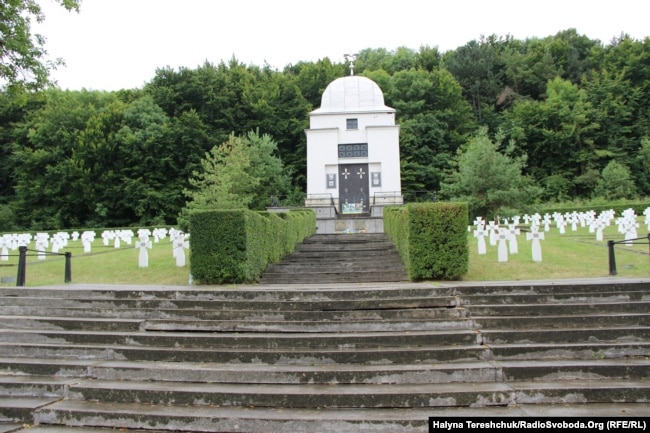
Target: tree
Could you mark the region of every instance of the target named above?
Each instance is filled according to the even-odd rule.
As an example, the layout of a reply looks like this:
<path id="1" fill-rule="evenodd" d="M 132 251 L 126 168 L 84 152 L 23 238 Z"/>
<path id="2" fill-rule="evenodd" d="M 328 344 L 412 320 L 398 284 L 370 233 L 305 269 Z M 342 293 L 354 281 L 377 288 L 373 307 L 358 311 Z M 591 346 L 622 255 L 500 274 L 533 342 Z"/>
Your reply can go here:
<path id="1" fill-rule="evenodd" d="M 522 43 L 518 41 L 510 44 L 503 54 L 503 60 L 505 64 L 505 71 L 506 81 L 516 94 L 538 100 L 543 97 L 548 81 L 562 76 L 562 70 L 556 62 L 548 39 L 531 38 Z"/>
<path id="2" fill-rule="evenodd" d="M 636 194 L 636 189 L 628 167 L 612 159 L 602 171 L 602 175 L 597 184 L 594 193 L 594 197 L 601 197 L 608 200 L 627 199 L 635 198 Z"/>
<path id="3" fill-rule="evenodd" d="M 251 132 L 244 136 L 236 136 L 232 133 L 226 142 L 206 153 L 205 157 L 201 162 L 202 170 L 194 172 L 189 181 L 191 188 L 184 190 L 189 200 L 179 216 L 179 226 L 187 228 L 190 213 L 197 210 L 249 208 L 255 210 L 263 210 L 270 202 L 270 197 L 288 194 L 290 187 L 290 173 L 285 170 L 280 159 L 274 155 L 277 145 L 268 134 L 260 136 L 258 132 Z"/>
<path id="4" fill-rule="evenodd" d="M 444 69 L 437 69 L 431 72 L 422 69 L 418 70 L 413 69 L 408 71 L 401 71 L 394 74 L 383 88 L 387 105 L 396 109 L 400 132 L 400 146 L 402 190 L 411 193 L 426 191 L 431 193 L 437 191 L 444 171 L 450 168 L 449 163 L 459 147 L 466 142 L 468 137 L 475 128 L 474 118 L 469 104 L 464 100 L 460 86 L 451 73 Z M 371 74 L 372 79 L 379 74 Z"/>
<path id="5" fill-rule="evenodd" d="M 594 148 L 594 136 L 599 128 L 597 121 L 596 111 L 588 100 L 585 90 L 561 78 L 557 78 L 548 82 L 546 92 L 548 96 L 544 101 L 518 100 L 512 110 L 505 115 L 507 122 L 504 128 L 517 144 L 519 153 L 528 157 L 527 174 L 531 174 L 540 184 L 550 175 L 560 175 L 572 181 L 569 193 L 571 197 L 589 197 L 594 186 L 592 173 L 599 170 L 599 155 Z"/>
<path id="6" fill-rule="evenodd" d="M 48 54 L 44 47 L 46 39 L 42 34 L 32 34 L 31 29 L 32 18 L 39 22 L 44 21 L 45 17 L 37 0 L 4 0 L 0 5 L 0 82 L 4 82 L 7 88 L 17 92 L 22 89 L 33 90 L 43 89 L 51 83 L 49 79 L 49 72 L 64 63 L 62 59 L 51 61 L 43 59 Z M 78 12 L 81 0 L 54 0 L 69 11 L 74 10 Z"/>
<path id="7" fill-rule="evenodd" d="M 650 139 L 646 137 L 642 139 L 638 151 L 637 156 L 634 161 L 632 171 L 636 179 L 636 183 L 639 193 L 646 196 L 650 196 Z"/>
<path id="8" fill-rule="evenodd" d="M 535 185 L 531 179 L 522 174 L 522 169 L 526 162 L 525 155 L 513 158 L 497 150 L 501 143 L 501 135 L 497 136 L 497 141 L 493 142 L 488 136 L 488 129 L 483 126 L 469 143 L 466 149 L 459 152 L 456 157 L 457 170 L 450 173 L 446 183 L 442 183 L 441 196 L 446 199 L 467 202 L 472 216 L 482 216 L 489 219 L 499 216 L 500 211 L 507 209 L 517 209 L 530 204 L 541 194 L 541 188 Z"/>
<path id="9" fill-rule="evenodd" d="M 12 179 L 15 191 L 14 206 L 16 217 L 22 226 L 31 229 L 57 229 L 71 227 L 78 227 L 86 221 L 89 206 L 94 206 L 93 195 L 88 192 L 99 180 L 91 175 L 90 168 L 82 156 L 86 151 L 82 142 L 82 136 L 89 122 L 107 107 L 115 103 L 117 97 L 110 93 L 84 90 L 72 92 L 52 88 L 45 92 L 45 104 L 16 125 L 11 155 L 7 162 L 12 169 Z M 105 182 L 103 186 L 111 185 Z"/>
<path id="10" fill-rule="evenodd" d="M 178 174 L 185 165 L 182 161 L 185 151 L 174 143 L 170 120 L 160 107 L 147 95 L 130 103 L 124 111 L 123 125 L 115 137 L 117 148 L 115 159 L 120 163 L 117 179 L 120 191 L 116 201 L 117 207 L 127 218 L 140 224 L 159 224 L 172 223 L 184 200 L 182 190 L 185 185 L 179 178 Z"/>
<path id="11" fill-rule="evenodd" d="M 594 120 L 599 126 L 594 132 L 594 146 L 598 154 L 608 159 L 613 158 L 625 165 L 630 166 L 638 147 L 639 138 L 637 129 L 635 125 L 639 117 L 636 113 L 644 104 L 639 87 L 632 85 L 629 80 L 625 79 L 623 71 L 613 74 L 606 70 L 602 72 L 593 72 L 589 78 L 585 80 L 583 84 L 588 100 L 594 108 Z"/>
<path id="12" fill-rule="evenodd" d="M 500 54 L 508 43 L 493 35 L 487 38 L 483 37 L 480 41 L 474 40 L 452 52 L 445 54 L 444 65 L 453 75 L 462 87 L 466 100 L 472 105 L 477 121 L 484 123 L 484 117 L 494 110 L 498 95 L 502 92 L 504 86 L 503 82 L 504 76 L 504 64 Z"/>

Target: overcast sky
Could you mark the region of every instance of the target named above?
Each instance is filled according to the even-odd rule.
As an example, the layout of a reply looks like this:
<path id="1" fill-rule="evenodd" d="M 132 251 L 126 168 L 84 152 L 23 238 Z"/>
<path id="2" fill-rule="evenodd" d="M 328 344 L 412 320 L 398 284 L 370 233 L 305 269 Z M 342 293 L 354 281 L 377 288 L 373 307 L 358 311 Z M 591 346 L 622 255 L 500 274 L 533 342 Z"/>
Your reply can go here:
<path id="1" fill-rule="evenodd" d="M 52 0 L 39 0 L 46 15 L 45 24 L 33 26 L 33 31 L 47 37 L 46 47 L 51 58 L 63 58 L 67 65 L 51 74 L 62 89 L 115 90 L 137 88 L 152 80 L 157 68 L 168 67 L 193 69 L 207 61 L 216 64 L 234 57 L 242 63 L 260 66 L 267 64 L 280 70 L 287 65 L 305 61 L 315 61 L 327 57 L 334 62 L 344 62 L 344 54 L 370 48 L 382 48 L 392 51 L 401 46 L 417 50 L 422 46 L 438 47 L 442 52 L 454 49 L 484 35 L 512 36 L 517 39 L 551 36 L 564 29 L 575 28 L 579 34 L 607 43 L 623 32 L 640 41 L 650 35 L 650 0 L 285 0 L 82 0 L 80 13 L 68 12 Z"/>

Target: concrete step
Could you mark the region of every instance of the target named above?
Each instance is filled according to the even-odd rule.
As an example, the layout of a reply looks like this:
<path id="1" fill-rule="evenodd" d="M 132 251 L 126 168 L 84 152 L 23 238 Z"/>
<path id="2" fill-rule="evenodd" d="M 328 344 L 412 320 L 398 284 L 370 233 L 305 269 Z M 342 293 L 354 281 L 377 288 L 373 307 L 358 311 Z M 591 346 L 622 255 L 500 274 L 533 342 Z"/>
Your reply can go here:
<path id="1" fill-rule="evenodd" d="M 107 361 L 85 361 L 78 370 L 61 369 L 62 360 L 58 369 L 53 368 L 51 359 L 0 358 L 0 369 L 8 382 L 10 376 L 14 387 L 24 379 L 31 386 L 34 377 L 42 377 L 49 372 L 60 379 L 76 378 L 88 378 L 113 381 L 120 380 L 155 381 L 165 382 L 273 384 L 402 384 L 486 382 L 504 382 L 518 380 L 627 379 L 644 380 L 650 377 L 650 366 L 645 360 L 637 358 L 619 359 L 515 360 L 488 361 L 480 360 L 445 363 L 393 364 L 338 364 L 335 369 L 333 364 L 274 364 L 253 363 L 234 366 L 228 363 L 200 362 Z"/>
<path id="2" fill-rule="evenodd" d="M 15 329 L 3 330 L 0 336 L 0 343 L 14 344 L 27 342 L 66 345 L 89 345 L 155 347 L 200 348 L 204 349 L 213 348 L 253 349 L 257 347 L 272 347 L 276 349 L 294 350 L 298 349 L 359 348 L 398 347 L 411 346 L 498 344 L 508 343 L 515 344 L 523 342 L 556 344 L 583 341 L 597 342 L 638 341 L 650 341 L 650 327 L 607 327 L 579 328 L 574 326 L 570 328 L 520 329 L 482 329 L 478 332 L 469 328 L 410 331 L 369 331 L 345 333 L 340 330 L 333 332 L 243 332 L 231 331 L 217 332 L 213 329 L 209 329 L 204 332 L 169 332 L 165 331 L 153 332 L 143 331 L 124 333 L 105 331 L 82 331 Z"/>
<path id="3" fill-rule="evenodd" d="M 463 300 L 463 304 L 491 304 L 515 302 L 517 296 L 545 297 L 550 300 L 558 297 L 591 298 L 598 296 L 613 296 L 624 297 L 618 300 L 650 300 L 650 280 L 611 278 L 552 283 L 531 281 L 481 282 L 427 282 L 388 284 L 376 283 L 346 285 L 325 283 L 316 281 L 300 286 L 266 286 L 257 284 L 229 286 L 225 289 L 218 287 L 207 290 L 191 286 L 128 286 L 104 284 L 99 285 L 85 284 L 70 284 L 41 287 L 0 287 L 0 305 L 11 305 L 15 302 L 36 302 L 40 299 L 65 299 L 99 308 L 103 306 L 102 301 L 109 300 L 115 302 L 140 302 L 144 308 L 148 302 L 165 301 L 173 305 L 179 301 L 195 301 L 195 306 L 202 302 L 216 300 L 307 300 L 322 299 L 335 300 L 386 298 L 444 296 L 457 296 Z M 500 301 L 494 303 L 481 300 L 485 295 Z"/>
<path id="4" fill-rule="evenodd" d="M 331 245 L 335 247 L 339 247 L 343 245 L 352 246 L 359 244 L 363 245 L 383 243 L 389 245 L 393 245 L 386 233 L 357 233 L 355 234 L 315 234 L 305 239 L 300 245 L 308 245 L 312 244 L 321 245 Z"/>
<path id="5" fill-rule="evenodd" d="M 360 364 L 454 362 L 466 360 L 487 359 L 491 357 L 486 347 L 477 345 L 444 345 L 413 347 L 362 347 L 346 346 L 334 348 L 306 348 L 278 349 L 267 346 L 249 349 L 239 347 L 199 348 L 155 347 L 115 345 L 64 344 L 52 343 L 0 343 L 0 353 L 8 357 L 40 358 L 44 357 L 60 360 L 133 360 L 171 362 L 218 362 L 227 363 L 304 364 L 309 365 L 330 364 L 334 365 L 351 363 Z"/>
<path id="6" fill-rule="evenodd" d="M 580 341 L 577 336 L 573 343 L 540 343 L 524 342 L 518 343 L 506 342 L 492 343 L 488 345 L 491 358 L 497 360 L 561 360 L 584 359 L 610 359 L 633 358 L 647 361 L 650 356 L 650 342 L 646 341 L 613 342 L 591 341 Z"/>
<path id="7" fill-rule="evenodd" d="M 34 412 L 40 408 L 61 400 L 60 397 L 49 398 L 47 397 L 22 397 L 13 395 L 9 397 L 5 396 L 0 396 L 0 432 L 11 432 L 20 430 L 21 427 L 25 427 L 25 423 L 32 424 L 34 421 L 33 416 Z"/>
<path id="8" fill-rule="evenodd" d="M 578 328 L 633 327 L 646 327 L 650 326 L 650 315 L 642 313 L 618 313 L 610 314 L 602 313 L 597 314 L 555 315 L 531 316 L 473 316 L 471 319 L 477 329 L 534 329 L 563 328 L 567 329 Z"/>
<path id="9" fill-rule="evenodd" d="M 462 329 L 402 332 L 398 331 L 346 333 L 335 332 L 307 333 L 294 333 L 272 332 L 262 333 L 252 332 L 132 332 L 127 334 L 119 332 L 16 329 L 8 329 L 0 333 L 0 343 L 11 343 L 36 342 L 64 345 L 87 344 L 113 346 L 163 347 L 188 348 L 214 348 L 253 349 L 263 347 L 288 350 L 305 349 L 349 348 L 347 347 L 364 348 L 442 345 L 472 345 L 477 343 L 477 333 L 470 329 Z"/>
<path id="10" fill-rule="evenodd" d="M 406 317 L 394 320 L 379 319 L 347 320 L 343 321 L 325 322 L 316 318 L 303 321 L 275 320 L 191 320 L 187 319 L 173 320 L 148 320 L 141 323 L 140 330 L 145 331 L 185 332 L 189 331 L 200 332 L 246 332 L 253 333 L 257 332 L 290 333 L 344 333 L 348 334 L 354 332 L 394 332 L 431 331 L 475 328 L 474 322 L 469 319 L 456 319 L 452 320 L 444 319 L 410 319 Z"/>
<path id="11" fill-rule="evenodd" d="M 114 433 L 117 431 L 124 433 L 124 432 L 133 433 L 152 433 L 152 430 L 148 429 L 122 429 L 116 430 L 115 428 L 95 427 L 89 427 L 85 426 L 79 427 L 69 426 L 61 427 L 63 426 L 41 425 L 37 426 L 27 425 L 22 425 L 11 430 L 7 430 L 6 432 L 15 432 L 40 433 Z M 0 433 L 5 433 L 5 432 L 0 424 Z"/>
<path id="12" fill-rule="evenodd" d="M 275 384 L 387 384 L 467 382 L 494 382 L 501 375 L 499 367 L 485 361 L 476 360 L 471 361 L 448 363 L 389 364 L 341 364 L 334 367 L 333 363 L 323 364 L 275 364 L 251 363 L 234 366 L 228 363 L 202 362 L 105 361 L 97 361 L 87 362 L 86 368 L 81 375 L 70 376 L 70 371 L 56 371 L 55 374 L 64 373 L 58 379 L 76 378 L 88 378 L 104 380 L 124 380 L 173 382 L 212 383 Z M 30 383 L 45 371 L 51 370 L 47 359 L 0 358 L 0 371 L 13 383 L 19 383 L 26 378 L 25 384 Z"/>
<path id="13" fill-rule="evenodd" d="M 42 358 L 12 357 L 0 357 L 0 375 L 18 375 L 41 376 L 48 376 L 62 378 L 79 378 L 88 377 L 92 365 L 98 362 L 91 359 L 55 359 L 50 357 Z"/>
<path id="14" fill-rule="evenodd" d="M 642 313 L 650 311 L 650 301 L 635 301 L 637 302 L 581 303 L 568 303 L 564 304 L 554 303 L 515 304 L 471 305 L 464 304 L 472 317 L 479 316 L 487 317 L 490 316 L 527 316 L 574 315 L 606 313 L 618 314 L 619 313 Z"/>
<path id="15" fill-rule="evenodd" d="M 0 397 L 7 398 L 61 398 L 65 396 L 70 385 L 80 379 L 76 378 L 56 377 L 49 376 L 15 375 L 0 375 Z"/>
<path id="16" fill-rule="evenodd" d="M 19 431 L 23 431 L 24 425 L 23 423 L 18 423 L 8 420 L 4 421 L 1 417 L 1 413 L 0 415 L 0 433 L 11 433 Z"/>
<path id="17" fill-rule="evenodd" d="M 566 359 L 542 360 L 538 359 L 530 360 L 503 360 L 496 363 L 499 367 L 504 381 L 508 382 L 519 381 L 533 381 L 583 380 L 597 380 L 601 379 L 647 381 L 650 377 L 650 364 L 644 358 L 617 358 L 615 359 Z"/>
<path id="18" fill-rule="evenodd" d="M 273 299 L 245 300 L 240 299 L 190 300 L 141 300 L 127 299 L 96 302 L 88 300 L 41 298 L 16 298 L 11 309 L 5 307 L 7 311 L 4 315 L 20 315 L 20 307 L 61 308 L 75 308 L 79 313 L 85 310 L 101 312 L 105 309 L 131 309 L 156 310 L 160 309 L 175 310 L 238 310 L 271 311 L 290 311 L 294 310 L 307 311 L 346 311 L 371 309 L 376 310 L 406 308 L 433 308 L 440 307 L 444 308 L 455 307 L 457 303 L 457 297 L 448 295 L 409 297 L 405 296 L 395 296 L 391 293 L 387 293 L 385 297 L 376 297 L 367 298 L 360 294 L 354 298 L 340 299 L 324 297 L 320 298 L 304 299 L 299 298 L 279 300 Z M 12 302 L 6 298 L 4 302 Z"/>
<path id="19" fill-rule="evenodd" d="M 188 424 L 188 409 L 171 406 L 155 406 L 132 404 L 115 404 L 108 408 L 98 405 L 92 406 L 74 401 L 59 402 L 59 409 L 69 411 L 69 416 L 61 416 L 61 420 L 66 422 L 66 426 L 41 424 L 23 427 L 26 433 L 105 433 L 117 430 L 130 433 L 175 432 L 185 431 L 200 432 L 249 432 L 304 433 L 309 432 L 330 433 L 356 433 L 363 432 L 386 433 L 427 433 L 429 416 L 434 421 L 455 421 L 448 418 L 473 418 L 482 416 L 496 420 L 509 420 L 518 418 L 553 417 L 570 421 L 572 417 L 596 418 L 609 417 L 623 420 L 646 417 L 650 410 L 650 403 L 590 404 L 575 403 L 551 404 L 525 404 L 506 406 L 474 407 L 470 408 L 450 407 L 415 409 L 330 409 L 304 410 L 253 408 L 225 408 L 197 407 L 192 409 L 192 423 Z M 23 426 L 9 424 L 10 430 L 3 430 L 0 423 L 0 432 L 12 432 Z M 101 422 L 113 427 L 90 427 Z M 138 424 L 142 429 L 132 428 Z"/>
<path id="20" fill-rule="evenodd" d="M 407 274 L 403 272 L 391 271 L 368 270 L 361 272 L 357 271 L 347 272 L 343 272 L 332 270 L 320 272 L 292 271 L 288 272 L 284 271 L 278 271 L 274 268 L 263 274 L 260 279 L 260 283 L 265 284 L 300 284 L 312 282 L 316 279 L 324 280 L 333 283 L 356 283 L 379 282 L 399 282 L 408 280 Z"/>
<path id="21" fill-rule="evenodd" d="M 481 329 L 480 334 L 481 344 L 516 344 L 527 343 L 558 344 L 576 342 L 588 342 L 592 343 L 603 342 L 616 342 L 620 341 L 633 342 L 641 342 L 650 341 L 650 327 L 603 327 L 579 328 L 577 324 L 567 328 L 509 329 Z"/>
<path id="22" fill-rule="evenodd" d="M 138 286 L 71 284 L 44 287 L 0 287 L 0 304 L 7 305 L 29 299 L 35 301 L 42 299 L 55 300 L 59 299 L 88 304 L 101 307 L 104 301 L 121 302 L 140 302 L 143 307 L 149 302 L 168 302 L 172 304 L 179 301 L 194 302 L 194 306 L 209 301 L 229 300 L 264 301 L 293 301 L 336 300 L 415 297 L 455 296 L 458 289 L 454 285 L 426 282 L 402 284 L 357 284 L 349 286 L 312 281 L 309 285 L 279 287 L 275 286 L 261 286 L 256 284 L 227 286 L 227 290 L 220 286 L 204 289 L 193 286 Z"/>
<path id="23" fill-rule="evenodd" d="M 268 265 L 269 270 L 278 269 L 282 269 L 288 272 L 306 271 L 309 272 L 331 271 L 336 270 L 343 272 L 371 270 L 396 270 L 400 271 L 405 268 L 400 258 L 375 258 L 371 256 L 367 256 L 363 258 L 342 258 L 302 257 L 293 257 L 275 264 Z"/>
<path id="24" fill-rule="evenodd" d="M 483 296 L 501 297 L 505 301 L 509 295 L 548 295 L 552 298 L 558 295 L 573 294 L 578 297 L 583 296 L 591 297 L 597 294 L 608 293 L 618 293 L 624 295 L 628 293 L 650 293 L 650 279 L 604 278 L 596 278 L 594 279 L 579 279 L 555 281 L 550 280 L 536 281 L 501 281 L 473 282 L 466 284 L 461 283 L 453 286 L 452 293 L 468 299 Z"/>
<path id="25" fill-rule="evenodd" d="M 98 318 L 102 319 L 107 316 L 120 317 L 124 320 L 141 321 L 148 319 L 155 320 L 235 320 L 251 321 L 256 320 L 264 320 L 275 321 L 283 319 L 287 321 L 323 321 L 321 322 L 370 320 L 425 319 L 435 320 L 444 319 L 461 319 L 466 317 L 466 310 L 462 308 L 454 308 L 439 306 L 409 307 L 403 308 L 377 308 L 335 310 L 320 310 L 316 312 L 311 310 L 288 310 L 280 311 L 249 308 L 244 310 L 240 309 L 191 309 L 137 308 L 104 308 L 98 309 L 69 307 L 58 307 L 48 308 L 47 313 L 57 318 L 76 319 L 82 320 Z M 10 313 L 20 316 L 32 317 L 36 320 L 43 320 L 40 316 L 43 312 L 43 306 L 21 306 L 10 310 L 0 308 L 1 314 L 11 321 L 13 317 Z M 0 324 L 0 327 L 12 328 L 11 325 Z"/>
<path id="26" fill-rule="evenodd" d="M 589 380 L 580 380 L 497 382 L 477 382 L 460 386 L 456 383 L 414 384 L 367 384 L 339 386 L 312 384 L 244 384 L 159 382 L 83 380 L 70 385 L 68 399 L 74 400 L 97 401 L 105 403 L 139 403 L 159 405 L 202 405 L 236 407 L 298 408 L 357 408 L 361 407 L 412 408 L 433 407 L 442 405 L 470 407 L 480 405 L 485 406 L 534 403 L 559 403 L 578 399 L 583 403 L 633 402 L 646 401 L 650 391 L 650 380 L 611 380 L 607 379 Z M 57 404 L 47 406 L 51 411 Z"/>
<path id="27" fill-rule="evenodd" d="M 14 316 L 4 315 L 0 315 L 0 328 L 7 329 L 40 329 L 63 330 L 103 330 L 117 332 L 134 332 L 139 330 L 142 320 L 124 319 L 89 318 L 79 317 L 47 317 L 18 315 Z"/>
<path id="28" fill-rule="evenodd" d="M 593 304 L 614 302 L 615 303 L 637 301 L 649 301 L 648 290 L 627 290 L 625 291 L 601 291 L 582 293 L 569 292 L 567 293 L 503 293 L 476 295 L 462 295 L 465 305 L 480 305 L 529 304 Z"/>

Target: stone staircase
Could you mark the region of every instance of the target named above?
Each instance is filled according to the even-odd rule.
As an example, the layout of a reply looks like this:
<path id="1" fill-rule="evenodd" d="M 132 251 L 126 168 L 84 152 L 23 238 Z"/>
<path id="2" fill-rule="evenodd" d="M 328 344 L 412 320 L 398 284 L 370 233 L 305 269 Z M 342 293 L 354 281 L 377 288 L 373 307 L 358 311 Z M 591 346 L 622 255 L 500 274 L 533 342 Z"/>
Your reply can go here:
<path id="1" fill-rule="evenodd" d="M 355 234 L 314 234 L 298 245 L 293 253 L 286 256 L 278 263 L 269 265 L 260 278 L 261 284 L 301 284 L 317 282 L 322 283 L 398 282 L 409 280 L 402 259 L 386 233 L 357 233 Z"/>
<path id="2" fill-rule="evenodd" d="M 493 283 L 387 283 L 161 287 L 69 285 L 46 287 L 0 288 L 0 432 L 59 433 L 88 433 L 116 429 L 126 432 L 320 432 L 379 432 L 384 433 L 428 432 L 428 417 L 617 416 L 647 416 L 650 412 L 650 281 L 609 278 L 599 281 Z"/>

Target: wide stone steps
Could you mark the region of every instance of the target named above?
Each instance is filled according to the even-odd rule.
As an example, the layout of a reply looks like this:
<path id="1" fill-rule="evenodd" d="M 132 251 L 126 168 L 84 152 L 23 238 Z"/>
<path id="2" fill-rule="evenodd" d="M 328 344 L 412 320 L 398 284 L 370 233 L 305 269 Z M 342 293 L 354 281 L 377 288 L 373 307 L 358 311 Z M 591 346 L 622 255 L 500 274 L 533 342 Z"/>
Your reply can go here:
<path id="1" fill-rule="evenodd" d="M 559 404 L 523 404 L 512 407 L 500 406 L 460 409 L 450 407 L 397 409 L 399 408 L 311 409 L 236 408 L 219 408 L 194 406 L 190 415 L 185 407 L 173 406 L 130 404 L 114 404 L 109 407 L 99 404 L 81 404 L 76 401 L 68 400 L 57 404 L 59 411 L 52 414 L 42 411 L 39 416 L 66 414 L 63 419 L 68 422 L 64 428 L 42 424 L 29 429 L 29 433 L 107 433 L 103 427 L 92 428 L 88 425 L 112 425 L 116 429 L 133 433 L 172 431 L 213 432 L 280 432 L 284 431 L 301 432 L 338 433 L 342 432 L 405 433 L 424 433 L 428 431 L 426 420 L 430 417 L 446 420 L 450 417 L 486 416 L 491 419 L 534 417 L 556 417 L 560 420 L 570 417 L 594 417 L 611 415 L 611 405 L 593 403 L 588 405 L 574 404 L 568 416 L 566 406 Z M 642 417 L 647 415 L 647 405 L 620 403 L 617 407 L 626 415 L 632 417 Z M 135 424 L 146 430 L 132 429 Z M 173 430 L 174 426 L 180 429 Z"/>
<path id="2" fill-rule="evenodd" d="M 124 431 L 215 432 L 427 432 L 428 417 L 470 416 L 505 417 L 538 416 L 646 416 L 650 411 L 650 338 L 647 307 L 650 281 L 547 283 L 390 283 L 220 286 L 216 287 L 125 287 L 70 285 L 42 288 L 0 288 L 0 422 L 0 431 L 93 433 L 113 428 Z"/>
<path id="3" fill-rule="evenodd" d="M 402 259 L 387 235 L 383 233 L 370 233 L 366 234 L 316 234 L 306 239 L 296 247 L 294 252 L 286 256 L 278 263 L 270 264 L 259 279 L 262 284 L 298 284 L 318 282 L 323 283 L 337 283 L 392 282 L 407 281 L 408 277 Z"/>

